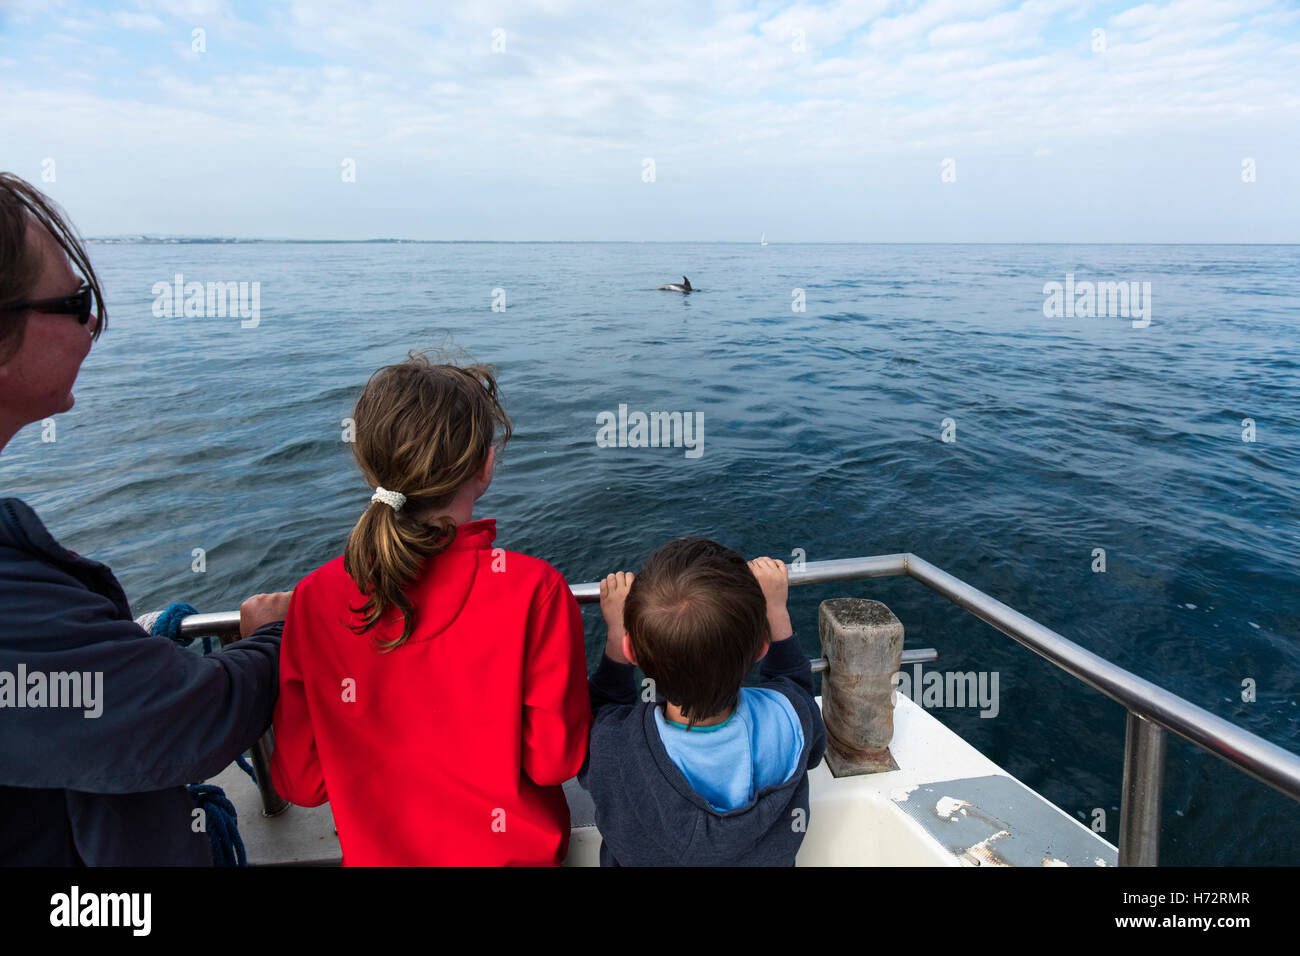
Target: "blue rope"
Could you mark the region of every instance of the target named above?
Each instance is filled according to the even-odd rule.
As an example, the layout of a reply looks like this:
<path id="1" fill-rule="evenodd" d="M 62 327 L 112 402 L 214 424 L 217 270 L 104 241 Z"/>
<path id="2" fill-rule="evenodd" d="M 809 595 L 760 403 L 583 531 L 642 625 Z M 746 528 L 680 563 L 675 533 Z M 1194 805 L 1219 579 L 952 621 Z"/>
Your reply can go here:
<path id="1" fill-rule="evenodd" d="M 197 784 L 187 787 L 196 807 L 202 810 L 212 852 L 214 865 L 247 867 L 247 860 L 244 846 L 237 827 L 237 811 L 220 787 L 206 784 Z"/>
<path id="2" fill-rule="evenodd" d="M 187 646 L 192 643 L 193 638 L 182 638 L 180 631 L 181 622 L 184 617 L 198 613 L 196 608 L 187 603 L 177 602 L 168 605 L 155 621 L 151 631 L 153 635 L 165 636 L 182 646 Z M 205 653 L 210 652 L 205 642 Z"/>

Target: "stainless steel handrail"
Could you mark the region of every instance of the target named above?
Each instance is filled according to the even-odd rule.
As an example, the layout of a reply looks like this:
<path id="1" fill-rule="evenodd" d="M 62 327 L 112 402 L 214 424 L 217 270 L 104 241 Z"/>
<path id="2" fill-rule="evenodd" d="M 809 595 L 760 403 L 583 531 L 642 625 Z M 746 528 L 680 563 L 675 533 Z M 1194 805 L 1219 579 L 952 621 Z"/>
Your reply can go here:
<path id="1" fill-rule="evenodd" d="M 790 585 L 798 585 L 905 575 L 910 576 L 1125 707 L 1128 714 L 1121 807 L 1119 862 L 1121 866 L 1157 864 L 1165 742 L 1161 728 L 1175 733 L 1293 799 L 1300 801 L 1300 757 L 1106 660 L 911 553 L 810 562 L 790 568 Z M 239 612 L 191 615 L 181 622 L 182 635 L 227 634 L 239 631 Z M 599 602 L 599 581 L 570 586 L 579 604 Z"/>

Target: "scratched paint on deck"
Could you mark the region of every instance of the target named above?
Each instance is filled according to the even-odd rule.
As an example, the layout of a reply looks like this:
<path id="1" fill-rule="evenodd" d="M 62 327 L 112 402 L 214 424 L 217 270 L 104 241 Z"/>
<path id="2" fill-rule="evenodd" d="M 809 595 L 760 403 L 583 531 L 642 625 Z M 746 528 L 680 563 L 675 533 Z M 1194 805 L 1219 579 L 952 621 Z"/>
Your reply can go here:
<path id="1" fill-rule="evenodd" d="M 1011 777 L 991 775 L 925 784 L 891 793 L 891 799 L 952 853 L 971 866 L 1114 866 L 1117 862 L 1117 849 L 1063 814 L 1056 807 Z"/>

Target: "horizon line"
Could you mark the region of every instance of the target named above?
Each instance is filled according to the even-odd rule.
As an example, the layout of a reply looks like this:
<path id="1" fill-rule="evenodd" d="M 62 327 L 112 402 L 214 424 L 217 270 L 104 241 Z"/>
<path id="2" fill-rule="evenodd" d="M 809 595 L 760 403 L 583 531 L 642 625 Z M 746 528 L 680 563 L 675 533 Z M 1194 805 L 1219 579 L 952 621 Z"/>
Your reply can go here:
<path id="1" fill-rule="evenodd" d="M 197 244 L 640 244 L 682 245 L 687 244 L 736 245 L 755 245 L 754 240 L 648 240 L 602 239 L 569 240 L 547 239 L 416 239 L 394 238 L 337 239 L 277 238 L 169 235 L 165 234 L 116 234 L 112 235 L 84 237 L 87 243 L 120 245 Z M 1182 241 L 1064 240 L 800 240 L 780 242 L 768 242 L 763 245 L 1095 245 L 1173 246 L 1300 246 L 1300 241 Z"/>

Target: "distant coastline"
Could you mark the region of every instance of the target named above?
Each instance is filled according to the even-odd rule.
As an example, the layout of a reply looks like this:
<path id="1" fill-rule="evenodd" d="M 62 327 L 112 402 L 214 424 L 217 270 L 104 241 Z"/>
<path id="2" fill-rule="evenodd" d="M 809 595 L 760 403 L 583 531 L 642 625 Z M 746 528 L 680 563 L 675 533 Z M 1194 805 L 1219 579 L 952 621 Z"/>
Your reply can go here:
<path id="1" fill-rule="evenodd" d="M 759 245 L 751 240 L 544 240 L 533 239 L 517 240 L 452 239 L 424 240 L 393 238 L 347 239 L 284 239 L 178 236 L 126 235 L 118 236 L 89 237 L 83 240 L 89 244 L 133 245 L 212 244 L 425 244 L 461 245 L 474 244 L 527 245 L 545 244 L 590 245 L 630 244 L 647 245 Z M 1106 241 L 1016 241 L 1006 242 L 924 241 L 828 240 L 824 241 L 792 241 L 778 244 L 789 246 L 820 245 L 921 246 L 1294 246 L 1300 242 L 1132 242 Z"/>
<path id="2" fill-rule="evenodd" d="M 135 235 L 125 236 L 91 237 L 84 240 L 91 244 L 121 244 L 144 245 L 169 244 L 309 244 L 368 243 L 373 244 L 390 243 L 394 244 L 405 243 L 413 244 L 427 241 L 400 239 L 373 239 L 355 240 L 271 239 L 216 237 L 184 237 Z"/>

